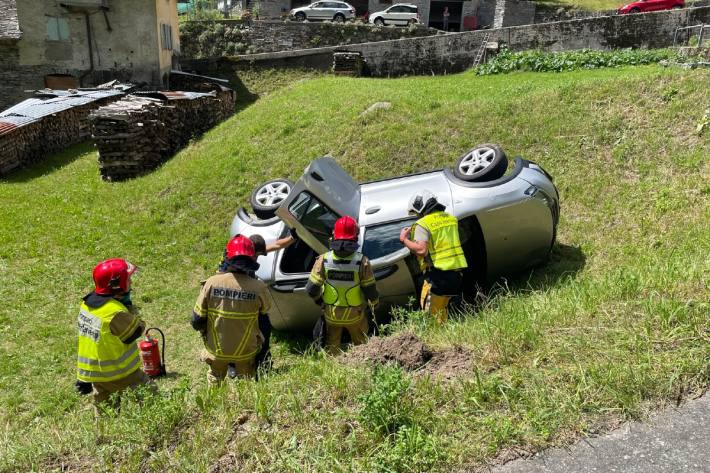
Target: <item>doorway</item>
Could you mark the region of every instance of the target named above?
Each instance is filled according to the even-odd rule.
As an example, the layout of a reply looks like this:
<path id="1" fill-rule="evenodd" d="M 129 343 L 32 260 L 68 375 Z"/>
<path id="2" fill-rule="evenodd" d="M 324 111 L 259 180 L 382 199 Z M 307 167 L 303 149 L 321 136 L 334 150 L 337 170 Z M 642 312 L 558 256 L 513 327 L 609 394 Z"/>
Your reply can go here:
<path id="1" fill-rule="evenodd" d="M 432 1 L 430 6 L 429 21 L 428 26 L 431 27 L 442 30 L 444 29 L 444 9 L 448 7 L 449 14 L 448 31 L 461 31 L 462 13 L 462 9 L 463 3 L 454 1 Z"/>

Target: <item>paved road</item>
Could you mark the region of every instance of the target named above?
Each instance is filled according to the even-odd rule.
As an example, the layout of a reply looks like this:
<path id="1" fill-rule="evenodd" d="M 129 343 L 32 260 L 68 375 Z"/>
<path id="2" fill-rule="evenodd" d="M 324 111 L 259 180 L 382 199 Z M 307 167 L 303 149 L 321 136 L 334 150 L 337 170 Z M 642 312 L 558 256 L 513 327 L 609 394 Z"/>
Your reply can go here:
<path id="1" fill-rule="evenodd" d="M 689 402 L 679 408 L 667 409 L 653 418 L 647 423 L 630 423 L 604 436 L 582 440 L 568 449 L 550 449 L 526 460 L 517 460 L 492 469 L 492 473 L 673 473 L 710 473 L 710 392 L 703 397 Z"/>

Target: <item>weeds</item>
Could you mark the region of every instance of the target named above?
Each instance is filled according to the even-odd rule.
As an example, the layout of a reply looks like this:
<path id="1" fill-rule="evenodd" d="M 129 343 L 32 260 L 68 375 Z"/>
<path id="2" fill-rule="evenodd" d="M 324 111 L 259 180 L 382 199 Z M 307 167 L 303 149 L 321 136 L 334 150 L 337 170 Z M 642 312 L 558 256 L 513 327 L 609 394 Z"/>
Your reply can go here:
<path id="1" fill-rule="evenodd" d="M 488 62 L 473 69 L 477 75 L 486 75 L 508 73 L 518 71 L 549 72 L 559 72 L 575 70 L 650 64 L 658 63 L 662 60 L 669 60 L 677 58 L 677 53 L 668 49 L 651 50 L 641 49 L 624 49 L 612 51 L 583 50 L 560 52 L 527 51 L 517 52 L 504 48 Z"/>
<path id="2" fill-rule="evenodd" d="M 359 414 L 360 421 L 369 429 L 381 435 L 392 434 L 398 432 L 400 428 L 410 425 L 412 421 L 412 401 L 408 393 L 410 382 L 405 376 L 401 368 L 393 366 L 376 368 L 373 375 L 371 388 L 357 399 L 361 406 Z"/>

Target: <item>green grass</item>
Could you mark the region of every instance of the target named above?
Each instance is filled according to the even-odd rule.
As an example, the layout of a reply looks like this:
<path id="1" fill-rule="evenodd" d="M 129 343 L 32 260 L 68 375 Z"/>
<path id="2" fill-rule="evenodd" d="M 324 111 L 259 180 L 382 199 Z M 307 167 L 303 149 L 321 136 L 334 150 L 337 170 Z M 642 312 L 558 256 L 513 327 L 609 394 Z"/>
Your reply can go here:
<path id="1" fill-rule="evenodd" d="M 154 173 L 122 184 L 100 181 L 95 153 L 90 145 L 80 145 L 0 181 L 0 300 L 4 301 L 0 316 L 0 471 L 73 469 L 108 471 L 354 471 L 448 471 L 455 466 L 475 466 L 501 455 L 569 442 L 580 435 L 611 426 L 705 389 L 710 383 L 709 274 L 709 137 L 695 132 L 710 101 L 710 72 L 642 67 L 564 73 L 519 73 L 481 78 L 469 73 L 451 76 L 376 80 L 327 77 L 299 82 L 265 96 L 199 139 Z M 227 238 L 232 215 L 258 182 L 274 177 L 296 178 L 310 159 L 330 152 L 357 180 L 371 179 L 447 165 L 468 148 L 480 142 L 500 142 L 510 155 L 520 154 L 543 165 L 555 178 L 563 201 L 558 244 L 548 265 L 504 283 L 478 312 L 455 318 L 440 330 L 415 311 L 395 324 L 393 330 L 412 328 L 433 347 L 463 344 L 474 352 L 476 373 L 451 383 L 347 366 L 309 350 L 298 336 L 277 336 L 274 372 L 258 383 L 241 381 L 212 392 L 206 390 L 205 366 L 197 360 L 202 343 L 187 322 L 202 279 L 212 273 Z M 73 394 L 76 314 L 80 299 L 90 288 L 90 270 L 98 260 L 123 255 L 141 267 L 133 296 L 148 324 L 161 326 L 168 339 L 167 364 L 172 376 L 159 382 L 162 395 L 142 401 L 125 398 L 121 412 L 95 421 L 88 401 Z M 393 428 L 380 428 L 383 411 L 374 394 L 392 388 L 403 399 Z M 394 107 L 361 119 L 360 113 L 376 101 L 391 101 Z"/>

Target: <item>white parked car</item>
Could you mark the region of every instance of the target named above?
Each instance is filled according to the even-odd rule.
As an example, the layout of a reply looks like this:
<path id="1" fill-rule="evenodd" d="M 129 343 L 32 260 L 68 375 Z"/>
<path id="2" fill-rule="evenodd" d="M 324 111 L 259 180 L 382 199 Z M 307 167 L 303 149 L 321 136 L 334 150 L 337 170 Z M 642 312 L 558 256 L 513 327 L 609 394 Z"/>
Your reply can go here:
<path id="1" fill-rule="evenodd" d="M 355 18 L 355 8 L 351 5 L 345 2 L 339 1 L 319 1 L 304 7 L 296 8 L 290 11 L 290 16 L 300 21 L 311 20 L 331 20 L 337 22 L 342 22 Z"/>
<path id="2" fill-rule="evenodd" d="M 375 12 L 369 16 L 369 22 L 378 26 L 393 25 L 402 26 L 406 26 L 410 24 L 414 24 L 419 22 L 418 8 L 416 5 L 412 4 L 399 3 L 392 6 L 383 11 Z"/>

